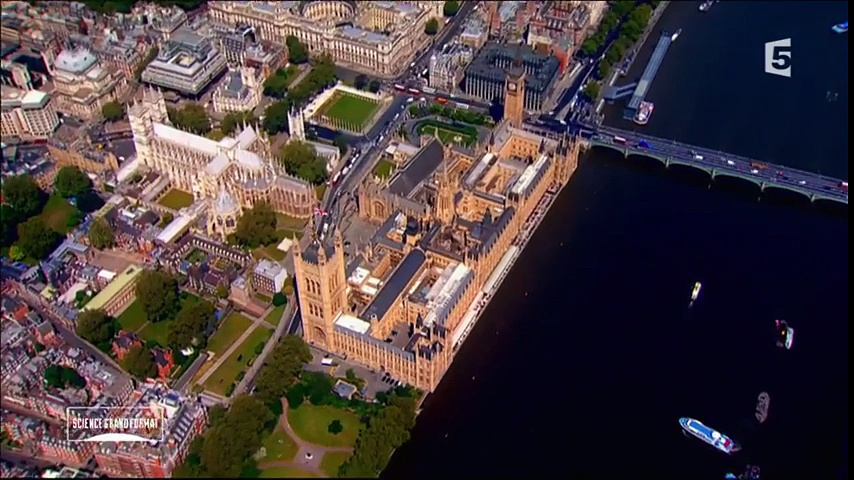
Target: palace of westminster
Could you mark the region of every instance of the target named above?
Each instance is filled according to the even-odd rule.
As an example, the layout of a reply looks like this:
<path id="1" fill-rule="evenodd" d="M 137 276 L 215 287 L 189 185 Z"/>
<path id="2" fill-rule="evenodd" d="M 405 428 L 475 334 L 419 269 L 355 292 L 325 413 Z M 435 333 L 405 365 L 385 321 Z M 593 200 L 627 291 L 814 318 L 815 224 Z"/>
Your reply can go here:
<path id="1" fill-rule="evenodd" d="M 345 258 L 342 235 L 336 230 L 322 239 L 312 238 L 294 246 L 295 270 L 305 340 L 314 346 L 377 370 L 426 391 L 434 391 L 477 315 L 471 308 L 514 241 L 519 237 L 527 220 L 547 195 L 553 197 L 568 181 L 578 165 L 579 143 L 567 137 L 550 138 L 523 124 L 524 106 L 524 73 L 517 68 L 509 73 L 505 85 L 505 120 L 493 131 L 488 144 L 479 146 L 473 155 L 455 151 L 434 138 L 422 139 L 422 148 L 398 173 L 387 180 L 369 179 L 358 189 L 359 216 L 379 226 L 373 238 L 357 258 Z"/>

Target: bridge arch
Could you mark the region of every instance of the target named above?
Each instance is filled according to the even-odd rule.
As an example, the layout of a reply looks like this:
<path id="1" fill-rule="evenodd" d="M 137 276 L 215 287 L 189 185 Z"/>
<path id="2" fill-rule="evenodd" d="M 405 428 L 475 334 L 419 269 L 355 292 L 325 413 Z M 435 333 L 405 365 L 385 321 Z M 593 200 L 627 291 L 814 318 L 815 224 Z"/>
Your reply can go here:
<path id="1" fill-rule="evenodd" d="M 765 184 L 764 189 L 765 191 L 772 190 L 776 190 L 796 193 L 809 199 L 812 201 L 814 199 L 813 196 L 802 189 L 795 186 L 781 183 L 773 182 L 769 182 Z"/>
<path id="2" fill-rule="evenodd" d="M 726 170 L 713 170 L 712 173 L 713 178 L 717 178 L 722 177 L 732 178 L 744 181 L 755 185 L 761 189 L 764 188 L 763 185 L 768 186 L 768 184 L 761 179 L 756 177 L 752 177 L 746 174 L 739 173 Z"/>

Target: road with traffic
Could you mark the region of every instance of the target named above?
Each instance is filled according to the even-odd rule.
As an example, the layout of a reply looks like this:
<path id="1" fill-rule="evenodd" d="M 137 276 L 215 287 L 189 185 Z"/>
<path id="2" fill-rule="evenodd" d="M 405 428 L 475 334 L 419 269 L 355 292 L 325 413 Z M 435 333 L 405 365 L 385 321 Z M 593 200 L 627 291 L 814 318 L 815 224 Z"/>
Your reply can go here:
<path id="1" fill-rule="evenodd" d="M 716 175 L 727 175 L 754 181 L 764 188 L 781 188 L 804 194 L 812 199 L 820 198 L 848 204 L 847 182 L 838 179 L 796 169 L 773 164 L 728 153 L 682 143 L 671 140 L 657 138 L 631 131 L 604 126 L 584 125 L 593 142 L 608 145 L 620 150 L 653 156 L 663 157 L 672 161 L 696 167 L 709 172 L 714 171 Z"/>
<path id="2" fill-rule="evenodd" d="M 356 153 L 347 159 L 341 169 L 342 174 L 337 183 L 329 186 L 321 202 L 320 209 L 326 214 L 317 220 L 317 234 L 321 236 L 324 225 L 331 225 L 339 221 L 343 213 L 341 208 L 357 186 L 374 165 L 377 158 L 388 145 L 391 135 L 407 118 L 404 110 L 414 97 L 404 92 L 397 92 L 391 105 L 365 136 L 357 137 L 348 137 Z M 393 84 L 400 84 L 420 89 L 421 87 L 417 80 L 420 74 L 429 64 L 429 60 L 433 53 L 440 50 L 459 33 L 467 18 L 474 10 L 476 2 L 464 2 L 459 11 L 427 49 L 415 58 L 411 66 L 394 79 L 384 82 L 382 87 L 393 90 Z M 312 126 L 318 136 L 334 138 L 338 133 L 319 126 Z M 432 98 L 444 92 L 428 94 L 421 92 L 419 97 Z M 479 101 L 474 107 L 488 109 L 489 105 Z M 472 103 L 465 99 L 466 104 Z"/>

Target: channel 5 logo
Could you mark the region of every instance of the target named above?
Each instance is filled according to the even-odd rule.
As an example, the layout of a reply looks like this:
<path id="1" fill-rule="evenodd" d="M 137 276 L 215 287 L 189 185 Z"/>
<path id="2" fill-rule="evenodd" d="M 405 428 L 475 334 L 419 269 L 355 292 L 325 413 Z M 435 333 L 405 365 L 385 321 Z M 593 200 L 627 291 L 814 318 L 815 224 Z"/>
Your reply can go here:
<path id="1" fill-rule="evenodd" d="M 765 52 L 764 56 L 765 72 L 769 74 L 787 77 L 791 77 L 792 49 L 791 38 L 779 40 L 765 43 Z"/>

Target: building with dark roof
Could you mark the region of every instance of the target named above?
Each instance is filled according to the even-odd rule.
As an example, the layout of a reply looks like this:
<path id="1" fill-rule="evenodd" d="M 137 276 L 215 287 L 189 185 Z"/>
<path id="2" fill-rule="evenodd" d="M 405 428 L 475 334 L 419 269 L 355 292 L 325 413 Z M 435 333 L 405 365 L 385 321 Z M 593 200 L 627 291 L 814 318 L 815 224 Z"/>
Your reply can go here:
<path id="1" fill-rule="evenodd" d="M 525 72 L 525 108 L 530 111 L 538 111 L 545 100 L 560 69 L 560 61 L 554 56 L 537 52 L 527 45 L 511 45 L 496 43 L 487 43 L 480 51 L 467 68 L 464 83 L 466 93 L 488 102 L 503 98 L 505 80 L 514 63 L 519 63 Z"/>

